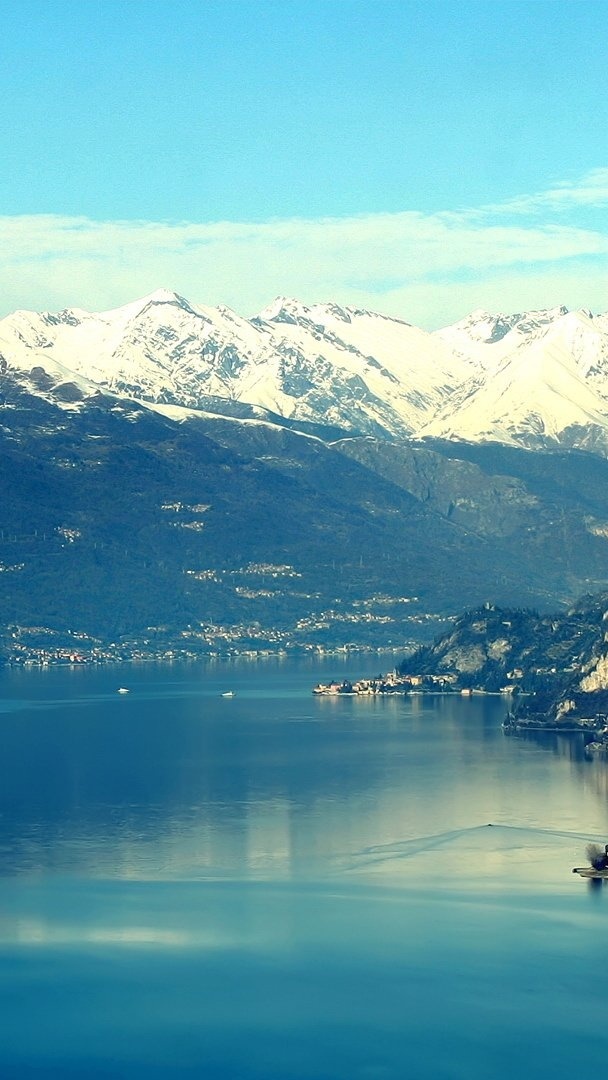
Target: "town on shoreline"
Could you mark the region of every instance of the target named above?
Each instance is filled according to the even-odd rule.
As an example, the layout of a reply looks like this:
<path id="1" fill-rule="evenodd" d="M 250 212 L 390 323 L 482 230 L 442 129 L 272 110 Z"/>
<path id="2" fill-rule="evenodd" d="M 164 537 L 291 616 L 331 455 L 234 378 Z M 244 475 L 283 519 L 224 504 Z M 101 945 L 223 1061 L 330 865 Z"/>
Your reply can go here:
<path id="1" fill-rule="evenodd" d="M 493 696 L 503 696 L 511 702 L 516 694 L 525 697 L 535 696 L 521 691 L 515 682 L 496 690 L 488 690 L 481 687 L 465 687 L 460 685 L 457 675 L 451 673 L 431 674 L 401 674 L 396 667 L 392 672 L 371 678 L 363 678 L 353 681 L 346 679 L 315 684 L 312 691 L 313 695 L 330 697 L 353 696 L 438 695 L 458 695 L 466 698 L 474 695 Z M 608 757 L 608 715 L 599 713 L 593 717 L 573 719 L 566 717 L 556 721 L 550 717 L 515 715 L 510 704 L 502 725 L 505 735 L 513 735 L 557 733 L 563 735 L 584 734 L 586 743 L 585 752 L 587 757 Z"/>
<path id="2" fill-rule="evenodd" d="M 324 696 L 350 695 L 361 696 L 427 693 L 456 694 L 467 696 L 474 694 L 490 694 L 485 689 L 461 687 L 455 674 L 446 673 L 436 674 L 401 674 L 396 667 L 393 671 L 370 678 L 361 678 L 354 681 L 346 679 L 315 684 L 312 694 Z M 511 685 L 500 690 L 499 694 L 513 694 L 515 687 Z"/>

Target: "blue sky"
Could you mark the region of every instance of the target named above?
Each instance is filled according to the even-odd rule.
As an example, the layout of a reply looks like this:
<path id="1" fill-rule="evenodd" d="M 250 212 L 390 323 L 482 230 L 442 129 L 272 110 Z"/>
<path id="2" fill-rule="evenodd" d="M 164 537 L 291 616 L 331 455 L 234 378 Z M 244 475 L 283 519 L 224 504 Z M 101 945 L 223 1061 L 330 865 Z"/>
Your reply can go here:
<path id="1" fill-rule="evenodd" d="M 511 310 L 562 303 L 608 309 L 608 8 L 591 0 L 408 2 L 347 0 L 203 2 L 22 0 L 1 6 L 0 85 L 3 118 L 0 181 L 0 315 L 17 307 L 111 307 L 166 285 L 201 303 L 226 303 L 249 315 L 280 293 L 366 305 L 432 328 L 478 307 Z"/>

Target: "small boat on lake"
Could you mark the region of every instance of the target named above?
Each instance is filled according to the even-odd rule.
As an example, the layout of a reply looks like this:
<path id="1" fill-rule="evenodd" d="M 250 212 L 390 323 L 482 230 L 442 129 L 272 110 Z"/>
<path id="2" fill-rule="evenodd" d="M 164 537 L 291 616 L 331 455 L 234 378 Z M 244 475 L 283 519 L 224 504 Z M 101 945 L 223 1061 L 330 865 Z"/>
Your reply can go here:
<path id="1" fill-rule="evenodd" d="M 587 845 L 587 854 L 590 865 L 583 867 L 577 867 L 573 868 L 572 872 L 584 878 L 594 880 L 601 880 L 608 879 L 608 844 L 605 845 L 603 852 L 599 845 L 593 842 Z"/>
<path id="2" fill-rule="evenodd" d="M 118 694 L 127 694 L 131 692 L 128 688 L 120 687 L 117 691 Z"/>
<path id="3" fill-rule="evenodd" d="M 235 697 L 235 692 L 231 690 L 229 691 L 224 692 L 220 695 L 224 698 L 231 698 Z"/>

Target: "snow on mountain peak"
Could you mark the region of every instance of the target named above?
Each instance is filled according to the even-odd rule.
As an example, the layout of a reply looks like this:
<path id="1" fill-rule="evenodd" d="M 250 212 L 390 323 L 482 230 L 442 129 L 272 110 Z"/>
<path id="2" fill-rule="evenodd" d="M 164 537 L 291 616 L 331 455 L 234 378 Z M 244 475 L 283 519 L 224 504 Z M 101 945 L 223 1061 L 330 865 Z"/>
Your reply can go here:
<path id="1" fill-rule="evenodd" d="M 302 303 L 295 299 L 282 296 L 278 296 L 256 316 L 256 321 L 273 322 L 283 322 L 292 323 L 297 322 L 300 317 L 308 315 L 309 309 Z"/>
<path id="2" fill-rule="evenodd" d="M 72 326 L 77 326 L 84 320 L 90 317 L 89 313 L 81 309 L 67 308 L 62 311 L 57 313 L 45 312 L 41 313 L 40 317 L 44 323 L 50 326 L 54 326 L 60 324 L 64 324 Z"/>
<path id="3" fill-rule="evenodd" d="M 334 302 L 322 303 L 316 303 L 309 306 L 295 299 L 283 297 L 277 297 L 274 301 L 260 312 L 256 318 L 261 321 L 295 323 L 307 321 L 324 325 L 334 321 L 350 324 L 353 313 L 353 309 L 342 307 Z"/>
<path id="4" fill-rule="evenodd" d="M 569 313 L 564 305 L 551 309 L 509 314 L 502 313 L 492 314 L 482 309 L 476 309 L 463 319 L 456 323 L 441 329 L 435 333 L 447 341 L 458 342 L 461 346 L 467 339 L 472 342 L 493 345 L 499 342 L 514 330 L 524 334 L 543 329 Z"/>
<path id="5" fill-rule="evenodd" d="M 53 383 L 72 381 L 88 394 L 91 387 L 142 400 L 201 410 L 210 399 L 240 402 L 309 423 L 330 424 L 355 433 L 397 437 L 415 435 L 542 445 L 542 439 L 559 443 L 564 431 L 590 429 L 608 444 L 608 316 L 593 317 L 589 310 L 568 311 L 565 307 L 509 314 L 476 310 L 454 325 L 431 334 L 396 318 L 329 302 L 309 304 L 281 295 L 249 321 L 228 308 L 195 305 L 171 290 L 159 289 L 145 297 L 110 311 L 92 314 L 74 308 L 55 313 L 16 312 L 0 322 L 0 353 L 11 370 L 27 375 L 34 369 L 47 373 L 52 383 L 36 378 L 40 394 Z"/>
<path id="6" fill-rule="evenodd" d="M 485 373 L 463 386 L 448 406 L 420 433 L 424 436 L 461 439 L 470 441 L 489 440 L 529 446 L 541 445 L 546 441 L 558 443 L 573 437 L 569 432 L 592 431 L 595 442 L 599 431 L 608 447 L 608 336 L 586 310 L 571 311 L 563 307 L 497 317 L 512 327 L 499 340 L 470 341 Z M 443 339 L 464 348 L 464 338 L 478 322 L 471 317 L 441 333 Z"/>
<path id="7" fill-rule="evenodd" d="M 354 312 L 350 309 L 342 307 L 334 303 L 315 304 L 309 309 L 311 318 L 322 323 L 328 320 L 337 320 L 338 322 L 349 323 L 352 321 L 352 315 Z"/>
<path id="8" fill-rule="evenodd" d="M 120 321 L 126 322 L 149 309 L 157 306 L 170 305 L 195 314 L 193 307 L 187 300 L 175 292 L 164 288 L 159 288 L 148 295 L 114 309 L 99 313 L 100 317 L 110 322 Z"/>
<path id="9" fill-rule="evenodd" d="M 142 306 L 142 310 L 150 306 L 161 305 L 171 305 L 176 306 L 192 313 L 193 308 L 189 301 L 174 291 L 163 288 L 159 288 L 141 301 Z"/>
<path id="10" fill-rule="evenodd" d="M 571 311 L 564 309 L 563 314 L 555 321 L 554 325 L 557 325 L 562 330 L 566 327 L 581 327 L 595 333 L 594 320 L 593 315 L 589 309 L 580 309 Z"/>

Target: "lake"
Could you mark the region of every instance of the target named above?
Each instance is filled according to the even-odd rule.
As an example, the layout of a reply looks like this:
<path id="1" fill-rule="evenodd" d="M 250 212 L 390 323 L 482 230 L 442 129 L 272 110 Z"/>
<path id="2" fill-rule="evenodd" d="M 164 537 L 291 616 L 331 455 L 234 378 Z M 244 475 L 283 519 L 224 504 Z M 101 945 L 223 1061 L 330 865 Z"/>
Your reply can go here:
<path id="1" fill-rule="evenodd" d="M 586 760 L 578 737 L 523 739 L 504 736 L 500 727 L 507 706 L 501 697 L 316 698 L 310 690 L 319 679 L 376 674 L 391 664 L 385 657 L 220 662 L 186 665 L 4 671 L 0 675 L 0 866 L 2 871 L 0 917 L 0 1075 L 4 1078 L 159 1077 L 259 1080 L 502 1080 L 516 1073 L 537 1078 L 569 1077 L 603 1065 L 608 1049 L 604 1011 L 608 890 L 582 881 L 570 869 L 584 863 L 587 840 L 608 840 L 607 766 Z"/>

